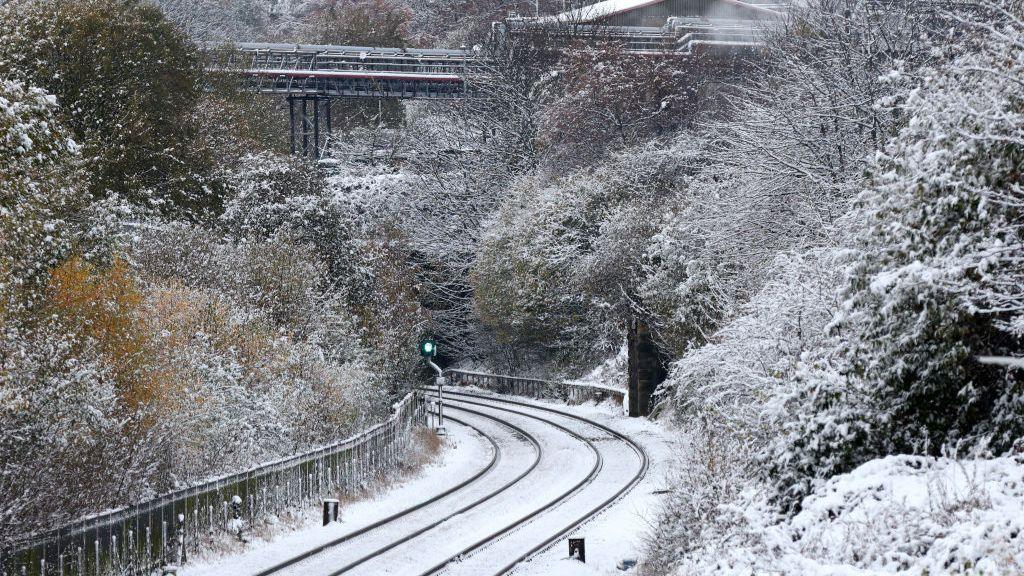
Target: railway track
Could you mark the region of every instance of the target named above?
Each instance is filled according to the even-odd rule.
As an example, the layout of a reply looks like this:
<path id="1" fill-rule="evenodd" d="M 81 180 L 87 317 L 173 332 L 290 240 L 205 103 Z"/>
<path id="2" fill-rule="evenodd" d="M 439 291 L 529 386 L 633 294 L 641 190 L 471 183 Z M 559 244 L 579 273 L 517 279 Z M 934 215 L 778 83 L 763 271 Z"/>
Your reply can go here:
<path id="1" fill-rule="evenodd" d="M 490 446 L 490 460 L 471 476 L 435 496 L 264 569 L 252 576 L 284 576 L 293 574 L 331 576 L 386 573 L 419 576 L 466 573 L 476 576 L 503 576 L 605 511 L 631 490 L 646 476 L 650 464 L 644 448 L 627 436 L 599 422 L 548 406 L 484 394 L 445 389 L 446 418 L 484 438 Z M 514 450 L 503 464 L 504 451 L 498 435 Z M 560 459 L 568 453 L 575 463 L 559 470 Z M 527 465 L 521 446 L 531 446 L 532 458 Z M 512 468 L 511 478 L 500 478 L 501 469 Z M 424 523 L 420 511 L 437 514 Z M 585 463 L 581 446 L 590 454 Z M 636 463 L 626 462 L 632 454 Z M 550 455 L 545 448 L 558 452 Z"/>
<path id="2" fill-rule="evenodd" d="M 474 430 L 477 434 L 486 439 L 492 447 L 492 457 L 485 467 L 465 480 L 441 493 L 359 529 L 311 549 L 285 561 L 255 573 L 254 576 L 276 576 L 324 552 L 406 518 L 411 514 L 465 490 L 477 482 L 496 467 L 501 457 L 501 449 L 494 437 L 486 433 L 476 426 L 455 418 L 450 420 Z M 496 418 L 484 416 L 484 418 L 498 423 L 518 433 L 535 447 L 536 455 L 533 463 L 523 472 L 497 489 L 430 524 L 391 542 L 391 543 L 357 559 L 330 573 L 332 576 L 342 574 L 371 559 L 392 549 L 441 524 L 451 518 L 483 503 L 498 495 L 523 479 L 536 467 L 540 460 L 542 449 L 536 438 L 521 428 L 504 422 Z"/>
<path id="3" fill-rule="evenodd" d="M 496 408 L 503 411 L 520 414 L 548 424 L 566 433 L 587 445 L 595 457 L 595 462 L 585 477 L 575 484 L 568 490 L 561 493 L 530 513 L 526 514 L 494 531 L 424 571 L 420 572 L 417 576 L 428 576 L 438 573 L 454 561 L 463 559 L 468 555 L 476 552 L 500 538 L 521 527 L 541 514 L 548 513 L 595 480 L 603 468 L 605 460 L 593 442 L 565 427 L 550 420 L 529 415 L 509 409 Z M 469 410 L 462 406 L 447 406 L 460 411 L 485 416 L 486 414 L 476 411 Z M 468 404 L 475 404 L 495 408 L 484 404 L 472 402 L 464 402 Z M 509 570 L 504 570 L 496 575 L 504 574 Z"/>
<path id="4" fill-rule="evenodd" d="M 526 551 L 514 557 L 489 574 L 500 576 L 510 573 L 520 563 L 548 549 L 567 535 L 595 518 L 618 501 L 644 479 L 650 466 L 649 458 L 642 446 L 627 436 L 601 423 L 567 412 L 539 404 L 480 394 L 462 392 L 446 389 L 444 393 L 449 402 L 456 398 L 459 402 L 480 406 L 487 406 L 498 410 L 520 414 L 540 420 L 544 420 L 528 413 L 523 410 L 534 410 L 557 415 L 597 429 L 622 442 L 629 447 L 638 459 L 639 465 L 635 473 L 616 491 L 568 522 L 559 530 L 534 545 Z M 491 544 L 503 536 L 508 530 L 500 530 L 490 535 L 486 543 Z M 549 507 L 540 509 L 530 516 L 531 520 L 542 515 L 554 511 Z M 591 440 L 585 440 L 591 447 L 595 446 Z M 516 406 L 519 410 L 505 406 L 501 404 Z M 438 571 L 420 574 L 426 576 Z"/>

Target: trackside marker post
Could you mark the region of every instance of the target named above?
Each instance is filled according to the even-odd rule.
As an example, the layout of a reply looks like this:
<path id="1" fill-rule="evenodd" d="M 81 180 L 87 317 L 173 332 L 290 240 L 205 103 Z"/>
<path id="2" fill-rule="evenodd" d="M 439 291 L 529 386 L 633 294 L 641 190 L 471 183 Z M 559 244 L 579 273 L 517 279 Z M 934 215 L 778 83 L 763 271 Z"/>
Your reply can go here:
<path id="1" fill-rule="evenodd" d="M 339 510 L 340 502 L 336 499 L 323 499 L 323 525 L 326 526 L 333 522 L 337 522 L 339 517 Z"/>
<path id="2" fill-rule="evenodd" d="M 568 538 L 569 552 L 569 557 L 574 558 L 581 562 L 586 563 L 585 542 L 584 538 Z"/>

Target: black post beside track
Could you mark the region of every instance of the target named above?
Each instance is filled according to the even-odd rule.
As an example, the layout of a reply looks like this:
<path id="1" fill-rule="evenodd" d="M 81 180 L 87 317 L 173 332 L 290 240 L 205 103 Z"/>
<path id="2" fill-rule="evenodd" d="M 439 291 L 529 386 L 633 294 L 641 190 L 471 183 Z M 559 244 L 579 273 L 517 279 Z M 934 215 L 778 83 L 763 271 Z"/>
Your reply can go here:
<path id="1" fill-rule="evenodd" d="M 404 517 L 469 486 L 494 468 L 498 463 L 500 456 L 500 449 L 493 438 L 477 428 L 464 422 L 456 420 L 455 421 L 475 431 L 490 442 L 493 448 L 492 458 L 484 468 L 457 485 L 437 495 L 355 531 L 351 532 L 331 541 L 304 552 L 297 556 L 258 572 L 253 576 L 269 576 L 293 566 L 309 558 L 336 546 L 351 540 Z"/>
<path id="2" fill-rule="evenodd" d="M 453 391 L 445 388 L 444 393 L 450 397 L 454 396 L 515 405 L 556 414 L 596 427 L 623 441 L 637 454 L 641 464 L 640 468 L 630 481 L 614 494 L 569 524 L 565 528 L 518 557 L 512 560 L 493 575 L 502 576 L 509 573 L 521 562 L 547 549 L 564 536 L 595 517 L 612 505 L 641 482 L 646 475 L 649 468 L 649 457 L 640 445 L 627 436 L 601 423 L 573 414 L 545 406 L 527 402 L 523 402 L 494 396 Z M 526 415 L 526 414 L 490 404 L 462 400 L 462 402 L 479 405 Z M 425 576 L 444 569 L 442 565 L 420 576 Z"/>

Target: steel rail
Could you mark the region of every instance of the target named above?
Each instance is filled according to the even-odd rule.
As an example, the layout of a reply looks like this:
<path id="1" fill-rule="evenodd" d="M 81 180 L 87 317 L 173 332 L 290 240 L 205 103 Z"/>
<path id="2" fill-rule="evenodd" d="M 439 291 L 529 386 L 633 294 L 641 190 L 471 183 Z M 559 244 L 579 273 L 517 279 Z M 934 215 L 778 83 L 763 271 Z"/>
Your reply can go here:
<path id="1" fill-rule="evenodd" d="M 516 405 L 556 414 L 576 420 L 603 430 L 626 443 L 637 454 L 642 466 L 626 485 L 611 496 L 575 520 L 565 528 L 530 550 L 514 559 L 497 571 L 493 576 L 502 576 L 509 573 L 521 562 L 547 549 L 559 539 L 593 519 L 615 503 L 643 480 L 649 469 L 649 458 L 642 446 L 627 436 L 601 423 L 573 414 L 541 405 L 485 395 L 445 390 L 449 398 L 456 396 L 473 398 Z M 481 404 L 495 408 L 501 409 L 493 405 Z M 471 403 L 467 399 L 461 402 Z"/>
<path id="2" fill-rule="evenodd" d="M 406 508 L 373 523 L 313 548 L 282 562 L 258 572 L 252 576 L 269 576 L 293 566 L 331 548 L 356 538 L 404 517 L 467 487 L 495 468 L 500 460 L 500 449 L 494 438 L 474 426 L 459 420 L 455 421 L 473 430 L 478 434 L 489 441 L 493 449 L 492 457 L 486 466 L 462 482 L 439 494 L 410 507 Z"/>
<path id="3" fill-rule="evenodd" d="M 542 515 L 553 510 L 594 481 L 603 469 L 603 457 L 593 442 L 565 426 L 538 416 L 503 407 L 461 400 L 461 402 L 484 406 L 492 409 L 511 413 L 546 423 L 562 431 L 586 444 L 595 456 L 595 463 L 587 475 L 583 479 L 568 490 L 562 493 L 539 508 L 521 517 L 515 521 L 495 531 L 418 575 L 428 576 L 443 570 L 448 564 L 492 543 Z M 457 405 L 449 405 L 450 408 L 481 415 L 485 415 Z"/>
<path id="4" fill-rule="evenodd" d="M 328 576 L 338 576 L 401 545 L 446 522 L 452 518 L 479 506 L 515 485 L 522 480 L 536 468 L 539 463 L 543 453 L 541 446 L 535 437 L 524 430 L 520 427 L 490 415 L 466 409 L 455 408 L 462 411 L 491 420 L 509 428 L 520 434 L 533 444 L 536 450 L 535 459 L 528 468 L 513 479 L 499 488 L 426 526 L 402 537 L 372 552 L 361 557 L 330 573 Z M 450 420 L 461 423 L 462 421 L 445 416 Z"/>

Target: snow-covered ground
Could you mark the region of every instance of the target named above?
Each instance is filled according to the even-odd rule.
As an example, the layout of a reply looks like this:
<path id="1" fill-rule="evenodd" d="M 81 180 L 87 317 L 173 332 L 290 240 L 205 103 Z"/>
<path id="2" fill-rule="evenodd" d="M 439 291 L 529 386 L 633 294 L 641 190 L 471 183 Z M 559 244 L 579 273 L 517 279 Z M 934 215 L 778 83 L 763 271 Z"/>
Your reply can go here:
<path id="1" fill-rule="evenodd" d="M 563 416 L 520 406 L 507 406 L 514 411 L 501 410 L 502 404 L 473 398 L 474 405 L 451 399 L 448 414 L 477 428 L 498 443 L 497 465 L 472 484 L 414 513 L 319 553 L 279 574 L 328 574 L 349 566 L 351 574 L 421 574 L 540 509 L 551 508 L 446 566 L 445 574 L 488 574 L 558 533 L 628 483 L 639 468 L 639 460 L 626 444 L 592 426 Z M 193 564 L 183 571 L 183 576 L 253 575 L 449 489 L 487 466 L 493 454 L 490 441 L 465 426 L 448 421 L 449 439 L 437 461 L 423 469 L 420 474 L 367 500 L 345 505 L 341 522 L 324 528 L 315 523 L 315 511 L 310 511 L 310 525 L 267 542 L 255 542 L 242 553 Z M 576 530 L 572 537 L 586 537 L 587 564 L 569 558 L 565 537 L 516 569 L 517 574 L 615 574 L 618 560 L 637 557 L 655 510 L 669 452 L 669 435 L 655 423 L 621 416 L 621 408 L 610 404 L 571 406 L 552 403 L 552 407 L 598 421 L 638 440 L 648 453 L 652 465 L 642 482 L 603 513 Z M 437 520 L 504 486 L 500 494 L 433 527 Z M 565 493 L 588 478 L 599 462 L 587 439 L 604 458 L 595 477 L 564 499 Z M 502 422 L 518 427 L 535 438 L 542 448 L 539 457 L 532 443 Z M 411 539 L 389 549 L 390 544 L 415 534 Z M 512 482 L 529 469 L 529 473 L 517 482 Z"/>
<path id="2" fill-rule="evenodd" d="M 750 492 L 744 502 L 735 503 L 736 521 L 726 540 L 695 551 L 676 573 L 682 575 L 715 573 L 724 575 L 783 574 L 798 576 L 876 576 L 899 573 L 914 576 L 961 574 L 995 576 L 1024 574 L 1024 457 L 975 460 L 905 456 L 890 456 L 868 462 L 849 473 L 836 476 L 804 500 L 802 511 L 789 521 L 779 523 L 758 495 Z"/>
<path id="3" fill-rule="evenodd" d="M 293 557 L 300 553 L 333 540 L 411 506 L 460 483 L 486 466 L 490 458 L 492 449 L 486 440 L 465 427 L 451 426 L 443 449 L 438 458 L 420 470 L 419 474 L 382 492 L 375 497 L 343 505 L 340 515 L 340 522 L 324 527 L 320 525 L 320 510 L 311 510 L 305 515 L 306 527 L 280 536 L 271 541 L 254 540 L 241 553 L 206 559 L 186 566 L 181 572 L 182 576 L 238 575 L 255 573 Z"/>

